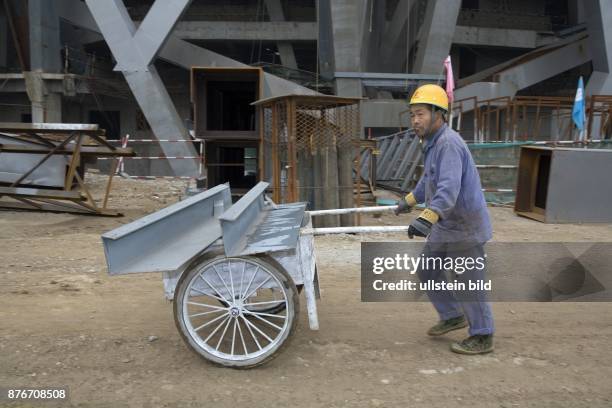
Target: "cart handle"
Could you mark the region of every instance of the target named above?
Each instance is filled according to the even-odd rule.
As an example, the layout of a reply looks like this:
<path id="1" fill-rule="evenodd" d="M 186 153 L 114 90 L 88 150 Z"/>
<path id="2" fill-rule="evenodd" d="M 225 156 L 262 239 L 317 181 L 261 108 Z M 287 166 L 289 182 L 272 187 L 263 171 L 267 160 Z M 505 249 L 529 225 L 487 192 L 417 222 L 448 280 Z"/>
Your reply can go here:
<path id="1" fill-rule="evenodd" d="M 356 213 L 378 213 L 390 211 L 394 211 L 397 207 L 397 204 L 392 206 L 378 206 L 362 207 L 350 208 L 332 209 L 320 210 L 306 211 L 310 216 L 327 215 L 336 215 Z"/>
<path id="2" fill-rule="evenodd" d="M 338 227 L 316 228 L 303 228 L 299 231 L 301 235 L 318 235 L 341 234 L 364 233 L 386 233 L 407 232 L 409 227 L 410 226 L 353 226 L 351 227 Z"/>

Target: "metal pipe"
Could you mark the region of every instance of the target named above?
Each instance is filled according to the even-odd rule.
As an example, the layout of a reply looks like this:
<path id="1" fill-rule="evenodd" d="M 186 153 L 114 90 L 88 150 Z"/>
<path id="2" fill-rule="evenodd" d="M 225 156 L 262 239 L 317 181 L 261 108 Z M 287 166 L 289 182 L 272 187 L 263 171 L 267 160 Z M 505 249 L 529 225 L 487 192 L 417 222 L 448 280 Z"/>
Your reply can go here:
<path id="1" fill-rule="evenodd" d="M 323 215 L 336 215 L 358 213 L 377 213 L 389 211 L 393 211 L 397 208 L 397 204 L 392 206 L 372 206 L 368 207 L 348 208 L 333 209 L 321 210 L 307 211 L 308 214 L 312 216 Z"/>
<path id="2" fill-rule="evenodd" d="M 340 227 L 318 228 L 304 228 L 300 230 L 300 235 L 318 235 L 339 234 L 362 233 L 383 233 L 404 232 L 408 231 L 409 226 L 356 226 L 354 227 Z"/>

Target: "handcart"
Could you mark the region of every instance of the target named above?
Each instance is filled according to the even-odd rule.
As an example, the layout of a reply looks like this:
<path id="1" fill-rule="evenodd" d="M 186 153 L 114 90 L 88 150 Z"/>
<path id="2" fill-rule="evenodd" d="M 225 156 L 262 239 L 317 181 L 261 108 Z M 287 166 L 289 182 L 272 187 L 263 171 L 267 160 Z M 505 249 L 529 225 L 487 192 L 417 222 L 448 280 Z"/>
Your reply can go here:
<path id="1" fill-rule="evenodd" d="M 299 293 L 304 290 L 310 330 L 319 330 L 316 301 L 320 296 L 313 235 L 337 233 L 384 232 L 406 231 L 408 227 L 360 227 L 312 228 L 312 216 L 364 212 L 392 211 L 396 206 L 306 211 L 306 203 L 276 204 L 266 199 L 265 194 L 268 183 L 260 182 L 232 206 L 229 185 L 220 185 L 106 233 L 102 237 L 109 275 L 151 272 L 162 272 L 165 297 L 173 301 L 174 318 L 178 330 L 189 348 L 210 362 L 226 367 L 249 368 L 263 364 L 275 357 L 287 344 L 297 325 L 299 309 Z"/>

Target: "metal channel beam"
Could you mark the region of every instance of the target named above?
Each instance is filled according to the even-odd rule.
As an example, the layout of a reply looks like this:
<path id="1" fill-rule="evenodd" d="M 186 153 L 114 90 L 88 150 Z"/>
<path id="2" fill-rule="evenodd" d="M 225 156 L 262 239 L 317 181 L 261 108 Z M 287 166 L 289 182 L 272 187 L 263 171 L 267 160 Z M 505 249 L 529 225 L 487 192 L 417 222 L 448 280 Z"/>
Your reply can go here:
<path id="1" fill-rule="evenodd" d="M 231 193 L 228 185 L 220 185 L 111 231 L 102 235 L 109 275 L 115 275 L 132 273 L 174 271 L 184 266 L 221 237 L 221 228 L 218 218 L 231 204 Z"/>
<path id="2" fill-rule="evenodd" d="M 260 182 L 254 187 L 245 194 L 245 195 L 220 217 L 223 234 L 223 241 L 226 254 L 230 256 L 237 255 L 240 249 L 244 247 L 247 232 L 263 219 L 264 200 L 264 193 L 269 184 L 265 182 Z"/>
<path id="3" fill-rule="evenodd" d="M 261 181 L 220 217 L 225 251 L 226 255 L 233 256 L 281 251 L 296 248 L 299 237 L 299 231 L 307 203 L 295 203 L 272 206 L 264 203 L 264 193 L 269 184 Z"/>

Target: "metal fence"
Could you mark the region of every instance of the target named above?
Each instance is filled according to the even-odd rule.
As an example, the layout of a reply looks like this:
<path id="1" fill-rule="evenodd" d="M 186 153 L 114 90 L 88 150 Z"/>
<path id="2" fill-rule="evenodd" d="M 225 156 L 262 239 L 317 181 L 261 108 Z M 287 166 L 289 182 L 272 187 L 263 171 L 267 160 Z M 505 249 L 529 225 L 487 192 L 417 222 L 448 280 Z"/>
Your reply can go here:
<path id="1" fill-rule="evenodd" d="M 361 178 L 352 176 L 358 174 L 358 161 L 354 160 L 359 145 L 360 133 L 360 122 L 359 99 L 330 96 L 318 96 L 291 95 L 259 101 L 255 103 L 260 107 L 261 133 L 261 145 L 260 180 L 270 181 L 273 199 L 277 202 L 292 202 L 301 201 L 309 203 L 309 209 L 324 209 L 344 207 L 351 207 L 360 203 L 360 187 L 354 199 L 354 190 Z M 321 225 L 338 226 L 337 216 L 323 217 Z M 352 215 L 342 216 L 341 225 L 352 225 Z"/>

